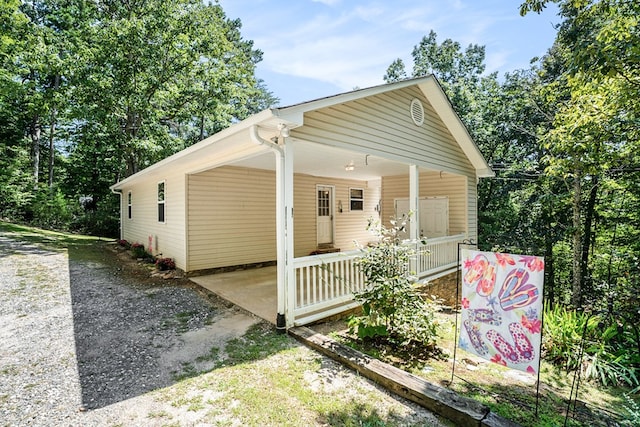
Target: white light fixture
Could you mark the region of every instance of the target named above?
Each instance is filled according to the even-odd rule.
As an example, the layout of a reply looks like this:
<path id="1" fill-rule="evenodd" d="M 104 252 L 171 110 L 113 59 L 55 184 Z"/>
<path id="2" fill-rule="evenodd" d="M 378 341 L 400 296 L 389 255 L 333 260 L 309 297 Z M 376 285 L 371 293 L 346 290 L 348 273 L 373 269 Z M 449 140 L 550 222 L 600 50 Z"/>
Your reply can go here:
<path id="1" fill-rule="evenodd" d="M 287 125 L 283 123 L 279 123 L 278 126 L 277 126 L 281 136 L 284 137 L 289 137 L 290 135 L 290 131 Z"/>
<path id="2" fill-rule="evenodd" d="M 352 160 L 346 165 L 345 166 L 345 171 L 351 171 L 355 170 L 355 165 L 353 160 Z"/>

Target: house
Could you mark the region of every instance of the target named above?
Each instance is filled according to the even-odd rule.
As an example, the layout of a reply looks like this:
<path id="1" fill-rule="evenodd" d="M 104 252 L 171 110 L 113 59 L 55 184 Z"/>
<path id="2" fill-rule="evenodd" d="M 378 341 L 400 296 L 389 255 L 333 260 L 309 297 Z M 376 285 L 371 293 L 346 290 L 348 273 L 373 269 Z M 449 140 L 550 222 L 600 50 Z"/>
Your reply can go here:
<path id="1" fill-rule="evenodd" d="M 145 244 L 153 254 L 174 258 L 177 267 L 189 274 L 232 266 L 277 264 L 277 326 L 281 329 L 303 324 L 353 307 L 352 291 L 363 288 L 362 277 L 353 264 L 358 255 L 354 241 L 365 245 L 373 239 L 365 228 L 370 217 L 387 223 L 392 216 L 414 211 L 406 238 L 428 237 L 425 245 L 417 243 L 413 269 L 429 280 L 456 271 L 458 242 L 477 237 L 477 183 L 480 178 L 494 175 L 433 75 L 358 90 L 282 108 L 268 109 L 240 122 L 111 186 L 121 197 L 121 238 Z"/>

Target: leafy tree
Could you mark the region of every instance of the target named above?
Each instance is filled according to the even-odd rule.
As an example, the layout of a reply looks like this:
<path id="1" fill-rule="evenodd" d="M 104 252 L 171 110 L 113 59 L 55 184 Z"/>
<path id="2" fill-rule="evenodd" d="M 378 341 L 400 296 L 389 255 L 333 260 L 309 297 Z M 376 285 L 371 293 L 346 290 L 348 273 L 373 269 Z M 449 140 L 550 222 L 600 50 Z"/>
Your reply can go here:
<path id="1" fill-rule="evenodd" d="M 68 213 L 81 216 L 73 221 L 84 228 L 115 221 L 115 197 L 108 195 L 108 185 L 226 127 L 231 123 L 278 102 L 255 75 L 255 64 L 261 60 L 261 52 L 253 48 L 253 42 L 241 38 L 241 21 L 227 19 L 220 5 L 191 0 L 168 2 L 153 0 L 126 2 L 111 0 L 39 0 L 26 2 L 7 0 L 0 5 L 0 109 L 1 136 L 0 207 L 14 218 L 31 219 L 35 213 L 46 211 L 37 206 L 58 206 L 63 199 L 69 204 Z M 49 191 L 41 194 L 37 184 L 48 180 Z M 31 179 L 25 180 L 26 166 L 30 163 Z M 82 199 L 84 212 L 78 210 Z"/>
<path id="2" fill-rule="evenodd" d="M 378 244 L 374 247 L 361 247 L 362 255 L 358 260 L 358 267 L 362 271 L 367 285 L 366 289 L 355 294 L 355 298 L 362 303 L 363 315 L 351 317 L 348 322 L 351 331 L 356 333 L 361 338 L 383 338 L 397 346 L 405 346 L 415 344 L 428 347 L 434 347 L 438 334 L 438 324 L 435 314 L 438 307 L 434 301 L 424 299 L 416 288 L 408 271 L 412 250 L 409 246 L 400 244 L 399 234 L 406 226 L 408 218 L 392 219 L 392 228 L 387 228 L 370 219 L 368 229 L 379 236 Z"/>
<path id="3" fill-rule="evenodd" d="M 547 173 L 566 181 L 570 186 L 572 213 L 572 283 L 571 302 L 576 308 L 588 304 L 598 304 L 604 298 L 625 293 L 626 281 L 612 276 L 611 268 L 620 253 L 629 254 L 625 237 L 637 235 L 636 219 L 629 217 L 621 237 L 621 226 L 603 218 L 614 218 L 621 205 L 616 199 L 623 197 L 632 205 L 637 198 L 637 186 L 631 183 L 637 179 L 638 123 L 639 112 L 636 100 L 640 89 L 640 60 L 638 18 L 640 7 L 637 2 L 604 0 L 600 1 L 559 1 L 560 9 L 564 21 L 560 26 L 556 44 L 564 50 L 561 58 L 564 71 L 560 78 L 548 84 L 547 91 L 549 99 L 557 99 L 559 105 L 551 128 L 541 136 L 549 152 Z M 522 12 L 539 11 L 547 1 L 527 1 L 521 7 Z M 622 270 L 638 272 L 637 263 L 628 260 Z M 604 258 L 609 260 L 606 269 L 600 260 Z"/>

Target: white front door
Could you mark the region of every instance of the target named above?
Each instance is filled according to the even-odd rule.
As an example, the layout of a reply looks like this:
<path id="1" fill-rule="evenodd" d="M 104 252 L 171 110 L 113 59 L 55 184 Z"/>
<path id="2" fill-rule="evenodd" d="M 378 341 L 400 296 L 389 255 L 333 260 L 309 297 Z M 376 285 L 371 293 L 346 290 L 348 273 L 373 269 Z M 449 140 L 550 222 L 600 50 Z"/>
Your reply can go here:
<path id="1" fill-rule="evenodd" d="M 448 220 L 449 216 L 448 199 L 447 197 L 432 197 L 420 200 L 420 219 L 421 235 L 429 238 L 442 237 L 447 236 L 449 232 L 449 227 Z"/>
<path id="2" fill-rule="evenodd" d="M 317 198 L 317 241 L 318 245 L 333 243 L 333 222 L 334 210 L 333 206 L 334 194 L 334 188 L 331 186 L 322 186 L 318 185 L 316 190 Z"/>
<path id="3" fill-rule="evenodd" d="M 448 197 L 428 197 L 419 199 L 420 223 L 420 236 L 430 238 L 447 236 L 449 233 L 449 220 Z M 396 217 L 400 218 L 403 215 L 408 215 L 409 211 L 409 199 L 398 199 L 395 201 L 396 213 Z M 400 234 L 400 239 L 405 239 L 409 237 L 409 222 L 407 222 L 406 231 Z"/>

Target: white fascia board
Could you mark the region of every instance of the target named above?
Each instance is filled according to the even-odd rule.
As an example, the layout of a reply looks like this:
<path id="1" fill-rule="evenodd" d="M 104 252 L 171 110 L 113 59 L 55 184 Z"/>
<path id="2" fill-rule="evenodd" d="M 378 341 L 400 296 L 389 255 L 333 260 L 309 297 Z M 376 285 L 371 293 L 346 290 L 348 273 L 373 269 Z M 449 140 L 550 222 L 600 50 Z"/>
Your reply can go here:
<path id="1" fill-rule="evenodd" d="M 237 134 L 238 133 L 250 128 L 254 125 L 263 125 L 270 127 L 277 128 L 277 124 L 282 123 L 290 127 L 295 127 L 300 124 L 287 120 L 302 116 L 299 114 L 289 114 L 281 118 L 278 114 L 278 110 L 271 109 L 267 109 L 229 127 L 199 142 L 176 153 L 140 171 L 109 187 L 112 190 L 119 189 L 136 180 L 171 164 L 195 155 L 200 154 L 198 152 Z"/>
<path id="2" fill-rule="evenodd" d="M 294 112 L 303 113 L 324 108 L 383 93 L 400 89 L 411 86 L 417 85 L 435 79 L 431 74 L 429 76 L 399 81 L 400 82 L 389 83 L 339 94 L 280 108 L 278 110 L 282 115 Z"/>

